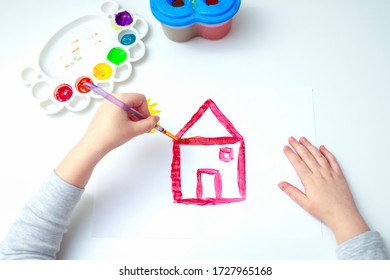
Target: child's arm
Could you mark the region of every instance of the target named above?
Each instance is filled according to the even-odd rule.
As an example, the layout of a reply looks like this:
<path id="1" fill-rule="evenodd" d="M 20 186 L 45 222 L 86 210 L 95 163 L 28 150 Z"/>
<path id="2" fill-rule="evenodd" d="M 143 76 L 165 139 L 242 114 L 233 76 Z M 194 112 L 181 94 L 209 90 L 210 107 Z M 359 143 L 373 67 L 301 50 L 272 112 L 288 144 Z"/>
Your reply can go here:
<path id="1" fill-rule="evenodd" d="M 285 146 L 283 150 L 296 171 L 305 188 L 305 193 L 304 193 L 289 183 L 285 182 L 279 183 L 279 187 L 292 199 L 305 210 L 315 217 L 322 221 L 330 227 L 334 234 L 338 244 L 343 244 L 362 234 L 368 235 L 369 228 L 359 212 L 354 201 L 347 182 L 339 165 L 335 157 L 323 145 L 318 149 L 314 146 L 304 137 L 298 141 L 291 136 L 288 141 L 291 147 Z M 382 241 L 382 255 L 378 258 L 386 258 L 385 248 Z M 361 259 L 368 256 L 361 255 Z"/>
<path id="2" fill-rule="evenodd" d="M 8 232 L 0 247 L 0 259 L 55 259 L 56 255 L 60 248 L 60 244 L 69 225 L 71 213 L 82 195 L 83 189 L 77 188 L 66 183 L 53 172 L 47 178 L 41 185 L 38 190 L 29 202 L 25 205 Z"/>
<path id="3" fill-rule="evenodd" d="M 67 230 L 72 211 L 79 200 L 96 164 L 110 151 L 137 136 L 151 130 L 158 121 L 158 116 L 153 116 L 141 121 L 131 121 L 125 111 L 104 100 L 90 124 L 85 134 L 48 178 L 43 183 L 31 201 L 25 205 L 21 213 L 15 221 L 0 247 L 0 259 L 54 259 L 59 250 L 63 235 Z M 116 97 L 135 108 L 146 116 L 150 115 L 148 111 L 145 96 L 137 94 L 121 94 Z"/>

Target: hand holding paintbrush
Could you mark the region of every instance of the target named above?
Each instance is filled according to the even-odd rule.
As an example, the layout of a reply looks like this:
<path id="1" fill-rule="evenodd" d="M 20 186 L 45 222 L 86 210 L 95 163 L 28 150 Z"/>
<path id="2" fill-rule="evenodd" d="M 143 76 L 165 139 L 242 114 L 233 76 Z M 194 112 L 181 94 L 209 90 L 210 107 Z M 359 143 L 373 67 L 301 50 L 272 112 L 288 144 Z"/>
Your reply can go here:
<path id="1" fill-rule="evenodd" d="M 101 88 L 93 84 L 89 83 L 83 83 L 85 84 L 83 85 L 92 90 L 96 93 L 108 100 L 114 104 L 121 108 L 125 111 L 130 115 L 140 120 L 145 119 L 145 115 L 123 102 L 118 99 Z M 155 129 L 171 138 L 176 141 L 180 140 L 179 139 L 171 133 L 159 125 L 157 123 L 154 127 Z"/>
<path id="2" fill-rule="evenodd" d="M 57 175 L 67 182 L 77 187 L 82 188 L 86 185 L 96 165 L 106 154 L 137 136 L 147 133 L 153 129 L 159 120 L 158 116 L 152 116 L 136 121 L 132 121 L 127 114 L 117 107 L 106 101 L 101 104 L 90 123 L 85 133 L 80 140 L 72 149 L 56 169 Z M 133 108 L 144 115 L 148 114 L 147 102 L 144 95 L 140 94 L 122 94 L 115 99 L 128 106 Z"/>

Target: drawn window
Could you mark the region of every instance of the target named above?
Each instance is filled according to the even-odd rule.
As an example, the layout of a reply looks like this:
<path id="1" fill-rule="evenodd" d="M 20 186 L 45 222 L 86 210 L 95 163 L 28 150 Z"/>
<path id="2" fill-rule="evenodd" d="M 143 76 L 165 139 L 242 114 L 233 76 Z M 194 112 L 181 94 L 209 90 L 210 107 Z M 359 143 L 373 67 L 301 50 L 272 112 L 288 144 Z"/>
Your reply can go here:
<path id="1" fill-rule="evenodd" d="M 220 147 L 219 157 L 220 161 L 227 162 L 229 162 L 233 160 L 233 148 L 226 147 L 222 147 L 221 149 Z"/>

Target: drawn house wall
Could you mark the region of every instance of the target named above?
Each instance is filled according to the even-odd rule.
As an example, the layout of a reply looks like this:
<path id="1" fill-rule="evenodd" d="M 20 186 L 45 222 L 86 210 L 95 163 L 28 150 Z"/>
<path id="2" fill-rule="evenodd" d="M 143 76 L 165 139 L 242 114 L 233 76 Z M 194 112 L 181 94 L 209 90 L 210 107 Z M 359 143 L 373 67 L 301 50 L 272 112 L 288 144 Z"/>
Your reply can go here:
<path id="1" fill-rule="evenodd" d="M 199 109 L 185 126 L 181 129 L 177 135 L 182 141 L 173 141 L 173 158 L 171 168 L 172 190 L 174 202 L 178 203 L 204 205 L 210 204 L 212 205 L 242 201 L 246 198 L 245 150 L 244 139 L 234 127 L 230 120 L 225 116 L 211 99 L 208 99 Z M 210 110 L 217 120 L 226 130 L 228 136 L 214 136 L 212 137 L 200 136 L 185 138 L 185 134 L 190 130 L 193 125 L 199 121 L 207 110 Z M 190 162 L 191 164 L 182 165 L 182 162 Z M 184 185 L 184 180 L 187 185 Z"/>

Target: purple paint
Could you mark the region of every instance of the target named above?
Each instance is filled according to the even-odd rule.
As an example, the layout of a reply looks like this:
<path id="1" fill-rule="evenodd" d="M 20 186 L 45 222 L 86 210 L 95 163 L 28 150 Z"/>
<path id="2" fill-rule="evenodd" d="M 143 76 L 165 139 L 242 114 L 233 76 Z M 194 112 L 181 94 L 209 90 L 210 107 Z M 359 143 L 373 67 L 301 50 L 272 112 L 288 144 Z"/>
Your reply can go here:
<path id="1" fill-rule="evenodd" d="M 115 15 L 115 21 L 117 25 L 122 26 L 128 26 L 133 23 L 133 19 L 130 13 L 126 11 L 124 11 Z"/>

